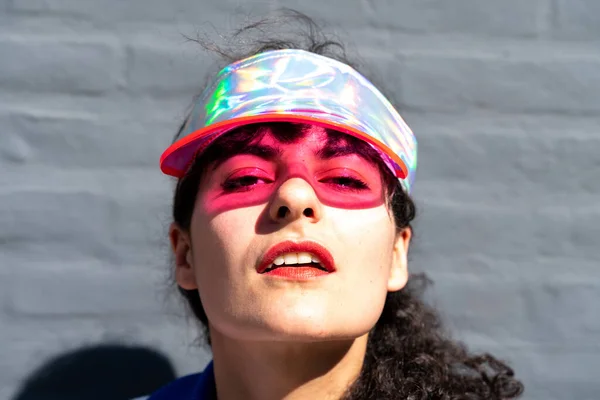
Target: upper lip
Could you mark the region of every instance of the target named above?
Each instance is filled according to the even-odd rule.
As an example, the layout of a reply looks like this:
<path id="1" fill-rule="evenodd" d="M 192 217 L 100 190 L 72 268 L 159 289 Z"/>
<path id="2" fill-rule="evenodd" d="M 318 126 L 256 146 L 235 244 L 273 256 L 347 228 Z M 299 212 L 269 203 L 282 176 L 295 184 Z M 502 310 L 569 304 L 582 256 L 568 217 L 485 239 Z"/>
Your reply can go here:
<path id="1" fill-rule="evenodd" d="M 272 265 L 276 258 L 287 253 L 291 253 L 306 252 L 315 255 L 319 260 L 322 266 L 329 272 L 333 272 L 336 270 L 333 257 L 329 251 L 324 247 L 316 242 L 308 241 L 297 242 L 291 241 L 284 241 L 273 246 L 266 251 L 260 263 L 257 268 L 257 273 L 262 273 Z"/>

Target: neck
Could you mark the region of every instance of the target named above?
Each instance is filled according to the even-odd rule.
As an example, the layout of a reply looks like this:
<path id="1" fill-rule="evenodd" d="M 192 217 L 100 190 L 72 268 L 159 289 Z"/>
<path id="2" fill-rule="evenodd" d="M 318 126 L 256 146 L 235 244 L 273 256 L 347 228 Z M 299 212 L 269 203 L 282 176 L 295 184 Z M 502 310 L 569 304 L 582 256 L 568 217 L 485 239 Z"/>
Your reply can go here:
<path id="1" fill-rule="evenodd" d="M 359 376 L 365 356 L 368 335 L 353 339 L 336 341 L 300 343 L 296 342 L 273 342 L 241 341 L 224 336 L 211 329 L 212 348 L 214 357 L 214 369 L 218 400 L 246 399 L 251 400 L 289 400 L 313 398 L 318 399 L 340 399 L 348 388 Z"/>

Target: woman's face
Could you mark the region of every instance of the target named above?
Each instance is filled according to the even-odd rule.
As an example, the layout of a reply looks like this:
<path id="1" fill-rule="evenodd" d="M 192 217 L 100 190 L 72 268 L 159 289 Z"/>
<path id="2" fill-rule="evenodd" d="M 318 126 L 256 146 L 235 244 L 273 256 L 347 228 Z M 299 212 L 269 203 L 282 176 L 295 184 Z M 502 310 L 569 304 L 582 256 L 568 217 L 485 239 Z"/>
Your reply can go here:
<path id="1" fill-rule="evenodd" d="M 282 143 L 268 133 L 238 154 L 229 154 L 204 176 L 200 184 L 189 233 L 172 226 L 171 237 L 176 257 L 176 278 L 180 287 L 198 290 L 212 329 L 232 338 L 248 340 L 328 340 L 359 337 L 368 332 L 379 318 L 388 292 L 401 289 L 407 281 L 406 259 L 410 234 L 408 229 L 398 233 L 387 205 L 385 189 L 378 166 L 356 153 L 353 147 L 343 143 L 329 145 L 327 131 L 314 125 L 294 143 Z"/>

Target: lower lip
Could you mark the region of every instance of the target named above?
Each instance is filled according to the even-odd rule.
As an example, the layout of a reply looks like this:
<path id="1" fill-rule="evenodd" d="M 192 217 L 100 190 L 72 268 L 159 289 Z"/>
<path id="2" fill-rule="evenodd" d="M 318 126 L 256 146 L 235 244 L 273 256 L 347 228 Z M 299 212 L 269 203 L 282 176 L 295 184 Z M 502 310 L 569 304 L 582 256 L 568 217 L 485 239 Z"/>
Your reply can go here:
<path id="1" fill-rule="evenodd" d="M 280 267 L 264 273 L 262 274 L 265 275 L 280 277 L 295 280 L 305 280 L 310 279 L 329 274 L 329 271 L 324 271 L 320 269 L 312 267 Z"/>

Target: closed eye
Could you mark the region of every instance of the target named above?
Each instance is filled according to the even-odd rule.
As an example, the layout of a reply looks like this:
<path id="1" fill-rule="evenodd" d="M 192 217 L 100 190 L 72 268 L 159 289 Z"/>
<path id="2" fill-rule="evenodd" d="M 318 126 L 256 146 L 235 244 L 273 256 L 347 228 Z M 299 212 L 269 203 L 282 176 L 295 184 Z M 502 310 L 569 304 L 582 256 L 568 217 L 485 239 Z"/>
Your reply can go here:
<path id="1" fill-rule="evenodd" d="M 267 183 L 271 182 L 268 179 L 256 176 L 247 175 L 239 177 L 227 179 L 222 185 L 222 189 L 227 192 L 231 192 L 247 190 L 256 185 L 263 183 Z"/>
<path id="2" fill-rule="evenodd" d="M 369 188 L 367 184 L 361 180 L 353 177 L 345 176 L 338 176 L 336 177 L 326 178 L 321 180 L 321 182 L 333 184 L 339 188 L 344 189 L 348 189 L 356 191 L 365 190 Z"/>

